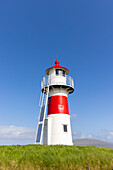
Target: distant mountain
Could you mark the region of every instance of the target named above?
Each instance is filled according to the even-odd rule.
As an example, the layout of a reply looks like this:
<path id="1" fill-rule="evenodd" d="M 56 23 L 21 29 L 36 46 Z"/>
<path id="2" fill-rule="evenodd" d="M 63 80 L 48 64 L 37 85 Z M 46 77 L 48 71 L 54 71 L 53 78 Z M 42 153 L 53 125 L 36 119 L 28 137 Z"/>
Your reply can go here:
<path id="1" fill-rule="evenodd" d="M 98 147 L 109 148 L 113 149 L 113 143 L 110 143 L 98 140 L 94 139 L 74 139 L 73 142 L 74 145 L 79 146 L 87 146 L 91 145 L 96 146 Z"/>

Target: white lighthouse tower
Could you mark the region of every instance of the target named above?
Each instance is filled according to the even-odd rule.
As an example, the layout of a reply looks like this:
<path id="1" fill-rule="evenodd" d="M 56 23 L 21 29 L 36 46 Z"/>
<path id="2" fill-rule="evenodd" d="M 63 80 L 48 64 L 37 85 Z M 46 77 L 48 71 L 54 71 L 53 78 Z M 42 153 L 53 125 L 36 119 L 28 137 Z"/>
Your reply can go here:
<path id="1" fill-rule="evenodd" d="M 41 106 L 39 119 L 37 131 L 36 136 L 36 143 L 38 144 L 42 144 L 42 137 L 43 139 L 43 144 L 48 145 L 57 145 L 61 144 L 62 145 L 73 145 L 72 138 L 70 120 L 70 118 L 68 106 L 68 95 L 72 93 L 74 90 L 74 84 L 73 80 L 69 75 L 68 77 L 69 70 L 66 68 L 59 65 L 59 61 L 57 59 L 54 66 L 50 68 L 49 67 L 46 71 L 47 76 L 42 79 L 41 86 L 42 95 L 41 100 Z M 45 118 L 46 111 L 47 109 L 47 118 Z"/>

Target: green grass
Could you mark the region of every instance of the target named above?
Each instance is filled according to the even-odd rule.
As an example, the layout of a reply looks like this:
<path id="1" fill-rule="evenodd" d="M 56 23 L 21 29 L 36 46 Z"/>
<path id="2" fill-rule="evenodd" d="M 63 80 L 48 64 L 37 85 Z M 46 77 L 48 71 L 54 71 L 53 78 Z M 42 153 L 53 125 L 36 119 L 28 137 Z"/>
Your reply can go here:
<path id="1" fill-rule="evenodd" d="M 88 166 L 92 170 L 99 170 L 97 169 L 106 170 L 112 170 L 113 168 L 113 149 L 98 148 L 94 146 L 66 146 L 58 145 L 54 146 L 38 145 L 24 145 L 26 146 L 20 145 L 14 145 L 12 146 L 0 146 L 0 170 L 6 170 L 4 169 L 14 170 L 12 169 L 21 170 L 25 169 L 27 170 L 48 169 L 60 169 L 69 170 L 67 169 L 83 170 L 87 168 Z"/>

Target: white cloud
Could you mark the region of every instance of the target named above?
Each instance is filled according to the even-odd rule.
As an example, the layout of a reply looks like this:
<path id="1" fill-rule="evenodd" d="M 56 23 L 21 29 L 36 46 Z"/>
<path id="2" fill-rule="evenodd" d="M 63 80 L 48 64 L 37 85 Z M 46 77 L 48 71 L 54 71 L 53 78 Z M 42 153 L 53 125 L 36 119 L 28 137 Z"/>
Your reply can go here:
<path id="1" fill-rule="evenodd" d="M 92 134 L 88 134 L 88 138 L 92 138 L 94 136 Z"/>
<path id="2" fill-rule="evenodd" d="M 109 133 L 113 138 L 113 131 L 110 131 Z"/>
<path id="3" fill-rule="evenodd" d="M 0 140 L 3 139 L 12 139 L 13 140 L 17 139 L 21 140 L 28 139 L 33 139 L 35 136 L 35 129 L 31 128 L 21 127 L 14 126 L 12 125 L 10 126 L 0 126 Z"/>
<path id="4" fill-rule="evenodd" d="M 86 139 L 90 138 L 93 138 L 93 135 L 89 133 L 90 134 L 86 134 L 76 131 L 75 131 L 71 134 L 73 135 L 73 139 L 79 139 L 88 138 Z"/>
<path id="5" fill-rule="evenodd" d="M 111 140 L 113 137 L 109 136 L 105 137 L 109 140 Z"/>
<path id="6" fill-rule="evenodd" d="M 34 143 L 35 141 L 35 139 L 36 129 L 24 127 L 19 127 L 11 125 L 9 126 L 0 126 L 0 144 L 21 144 Z M 92 134 L 90 133 L 84 133 L 77 131 L 73 131 L 72 136 L 73 134 L 73 139 L 81 139 L 86 138 L 93 139 L 104 140 L 102 141 L 112 142 L 113 144 L 113 132 L 112 130 L 110 131 L 103 129 L 105 130 L 102 130 L 98 131 L 98 135 L 93 133 Z"/>
<path id="7" fill-rule="evenodd" d="M 111 142 L 113 142 L 113 131 L 108 131 L 110 132 L 106 132 L 105 140 L 106 139 L 107 139 Z"/>
<path id="8" fill-rule="evenodd" d="M 105 130 L 101 130 L 97 132 L 100 133 L 98 135 L 93 133 L 92 134 L 88 133 L 84 133 L 77 131 L 73 131 L 72 136 L 73 134 L 73 139 L 81 139 L 85 138 L 90 139 L 94 139 L 103 140 L 104 141 L 113 143 L 113 131 L 109 131 L 104 129 Z"/>
<path id="9" fill-rule="evenodd" d="M 71 117 L 71 119 L 75 119 L 77 116 L 77 114 L 72 114 Z"/>

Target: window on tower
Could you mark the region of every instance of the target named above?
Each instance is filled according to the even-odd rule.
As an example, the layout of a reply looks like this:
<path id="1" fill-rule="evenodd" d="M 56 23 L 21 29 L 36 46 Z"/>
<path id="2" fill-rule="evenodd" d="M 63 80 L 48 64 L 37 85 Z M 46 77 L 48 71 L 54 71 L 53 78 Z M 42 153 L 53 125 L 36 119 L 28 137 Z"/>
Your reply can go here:
<path id="1" fill-rule="evenodd" d="M 67 132 L 67 125 L 63 125 L 63 128 L 64 132 Z"/>
<path id="2" fill-rule="evenodd" d="M 51 102 L 51 97 L 49 97 L 48 100 L 48 104 L 52 103 Z"/>
<path id="3" fill-rule="evenodd" d="M 65 71 L 60 69 L 56 69 L 56 75 L 59 76 L 64 76 L 65 78 Z"/>
<path id="4" fill-rule="evenodd" d="M 62 74 L 65 78 L 65 71 L 63 69 Z"/>
<path id="5" fill-rule="evenodd" d="M 59 69 L 56 69 L 56 75 L 59 75 Z"/>

